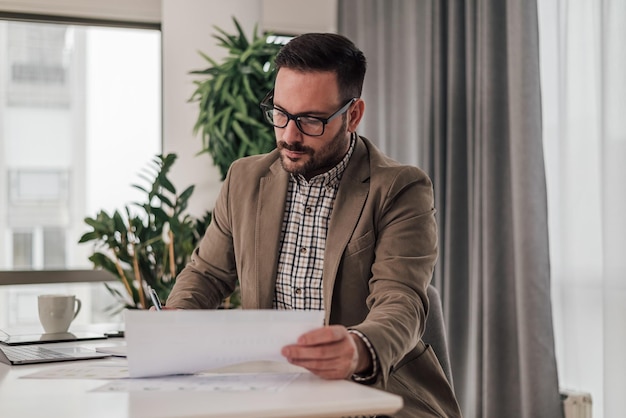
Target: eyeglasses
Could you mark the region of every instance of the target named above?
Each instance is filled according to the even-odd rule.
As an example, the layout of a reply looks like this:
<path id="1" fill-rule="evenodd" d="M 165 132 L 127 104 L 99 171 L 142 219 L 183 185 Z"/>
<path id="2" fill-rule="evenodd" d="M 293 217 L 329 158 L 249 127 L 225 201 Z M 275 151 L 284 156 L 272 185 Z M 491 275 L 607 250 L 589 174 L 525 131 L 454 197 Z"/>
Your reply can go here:
<path id="1" fill-rule="evenodd" d="M 339 109 L 327 118 L 312 116 L 304 114 L 296 115 L 291 114 L 282 109 L 274 107 L 270 102 L 273 100 L 273 89 L 265 96 L 260 105 L 266 120 L 275 127 L 280 128 L 285 128 L 288 124 L 290 120 L 294 121 L 298 129 L 304 134 L 308 136 L 319 136 L 323 135 L 327 124 L 337 117 L 345 113 L 358 98 L 352 98 Z"/>

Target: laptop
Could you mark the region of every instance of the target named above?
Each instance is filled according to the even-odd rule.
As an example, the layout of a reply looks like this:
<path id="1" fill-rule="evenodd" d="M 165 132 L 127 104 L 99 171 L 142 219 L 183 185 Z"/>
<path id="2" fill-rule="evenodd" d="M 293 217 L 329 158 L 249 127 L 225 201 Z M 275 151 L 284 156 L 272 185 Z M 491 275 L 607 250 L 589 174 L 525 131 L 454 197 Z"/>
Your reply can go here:
<path id="1" fill-rule="evenodd" d="M 12 346 L 0 344 L 0 362 L 10 365 L 18 365 L 42 363 L 89 359 L 109 358 L 110 354 L 98 352 L 94 350 L 79 346 L 71 347 L 60 347 L 36 345 L 14 345 Z"/>

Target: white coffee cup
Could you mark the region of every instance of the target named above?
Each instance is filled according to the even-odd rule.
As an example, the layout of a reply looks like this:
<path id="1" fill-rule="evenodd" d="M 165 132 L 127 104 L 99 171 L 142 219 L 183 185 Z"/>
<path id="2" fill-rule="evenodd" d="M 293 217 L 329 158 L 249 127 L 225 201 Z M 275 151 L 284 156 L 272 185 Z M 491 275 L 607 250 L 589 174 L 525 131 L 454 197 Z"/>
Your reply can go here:
<path id="1" fill-rule="evenodd" d="M 81 301 L 73 295 L 48 294 L 38 296 L 38 308 L 40 321 L 46 333 L 63 333 L 67 332 L 72 321 L 78 314 L 81 308 Z"/>

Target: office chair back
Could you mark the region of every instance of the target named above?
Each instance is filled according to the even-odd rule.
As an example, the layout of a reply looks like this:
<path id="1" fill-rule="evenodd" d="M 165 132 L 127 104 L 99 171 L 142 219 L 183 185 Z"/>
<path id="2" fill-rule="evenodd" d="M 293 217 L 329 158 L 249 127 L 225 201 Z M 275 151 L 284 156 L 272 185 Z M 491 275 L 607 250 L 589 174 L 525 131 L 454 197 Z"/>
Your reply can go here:
<path id="1" fill-rule="evenodd" d="M 427 295 L 429 299 L 429 310 L 426 321 L 424 334 L 422 340 L 426 343 L 432 346 L 434 352 L 437 357 L 451 387 L 454 391 L 453 380 L 447 342 L 446 331 L 440 294 L 434 286 L 429 285 L 427 291 Z"/>

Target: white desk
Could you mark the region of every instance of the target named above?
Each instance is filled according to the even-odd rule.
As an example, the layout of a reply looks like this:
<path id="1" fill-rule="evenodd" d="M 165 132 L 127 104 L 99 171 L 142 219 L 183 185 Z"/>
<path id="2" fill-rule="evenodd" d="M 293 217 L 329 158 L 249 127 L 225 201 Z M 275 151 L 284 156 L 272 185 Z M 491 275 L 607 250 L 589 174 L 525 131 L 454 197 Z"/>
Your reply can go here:
<path id="1" fill-rule="evenodd" d="M 0 417 L 5 418 L 98 418 L 149 418 L 186 417 L 229 418 L 333 417 L 380 414 L 392 414 L 402 407 L 402 399 L 398 396 L 348 381 L 325 381 L 307 373 L 302 374 L 294 381 L 278 392 L 204 392 L 183 391 L 153 392 L 142 391 L 134 392 L 89 392 L 106 384 L 108 380 L 68 379 L 35 379 L 22 377 L 47 368 L 63 366 L 71 363 L 60 362 L 37 365 L 17 366 L 0 365 Z M 258 364 L 249 371 L 256 372 L 285 371 L 289 366 Z M 116 341 L 122 343 L 121 339 L 81 342 L 85 346 L 110 345 Z M 119 360 L 87 360 L 79 363 L 109 361 L 120 361 Z"/>

